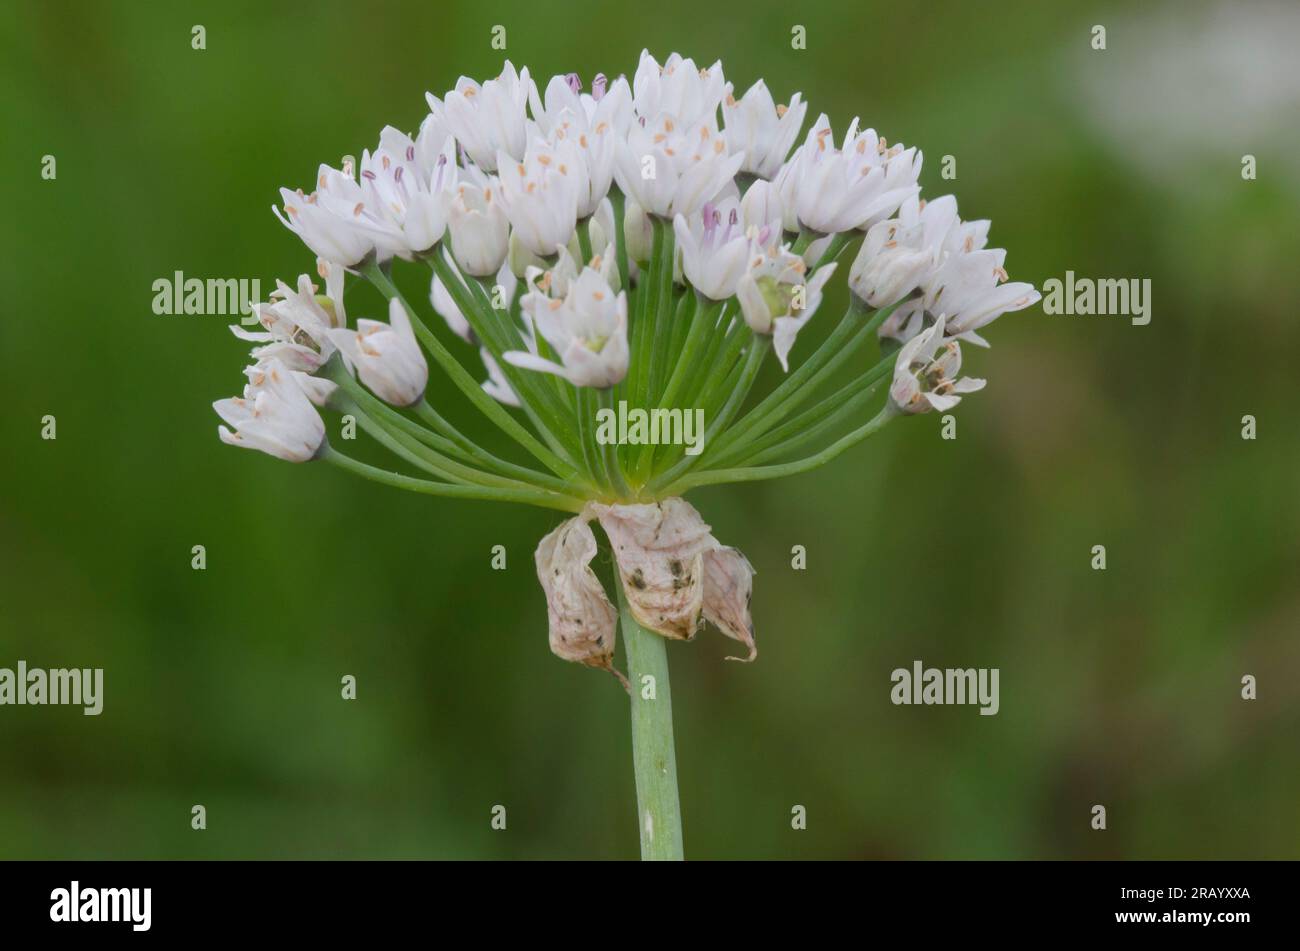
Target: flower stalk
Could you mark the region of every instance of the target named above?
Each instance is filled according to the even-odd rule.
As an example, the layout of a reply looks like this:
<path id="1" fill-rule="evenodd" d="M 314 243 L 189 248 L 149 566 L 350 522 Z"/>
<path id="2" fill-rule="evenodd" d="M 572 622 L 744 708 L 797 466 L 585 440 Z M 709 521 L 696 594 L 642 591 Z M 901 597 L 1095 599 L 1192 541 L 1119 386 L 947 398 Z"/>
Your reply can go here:
<path id="1" fill-rule="evenodd" d="M 641 627 L 631 612 L 622 582 L 617 584 L 620 612 L 620 624 L 625 645 L 631 700 L 632 749 L 637 795 L 637 810 L 642 860 L 684 860 L 682 825 L 677 777 L 670 683 L 666 640 L 658 634 Z"/>

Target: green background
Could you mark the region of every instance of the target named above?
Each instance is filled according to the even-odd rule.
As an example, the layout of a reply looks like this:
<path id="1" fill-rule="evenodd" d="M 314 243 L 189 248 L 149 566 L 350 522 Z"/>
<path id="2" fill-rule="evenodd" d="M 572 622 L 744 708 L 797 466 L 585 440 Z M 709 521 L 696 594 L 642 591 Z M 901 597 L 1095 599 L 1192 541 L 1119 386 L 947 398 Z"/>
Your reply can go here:
<path id="1" fill-rule="evenodd" d="M 412 496 L 319 465 L 295 466 L 219 444 L 211 401 L 238 391 L 245 350 L 218 316 L 155 316 L 151 282 L 172 275 L 293 279 L 312 259 L 269 212 L 280 185 L 309 186 L 318 163 L 372 146 L 385 123 L 413 130 L 426 111 L 422 94 L 500 71 L 489 30 L 506 26 L 509 57 L 543 79 L 556 72 L 631 74 L 641 48 L 721 60 L 738 93 L 762 75 L 781 102 L 798 90 L 840 128 L 851 116 L 925 152 L 924 193 L 956 192 L 965 217 L 991 217 L 1013 279 L 1136 277 L 1153 281 L 1154 319 L 1045 316 L 1039 306 L 1001 319 L 967 364 L 990 385 L 958 410 L 958 440 L 941 441 L 936 416 L 905 420 L 818 472 L 774 483 L 709 488 L 690 495 L 720 539 L 745 551 L 758 571 L 753 605 L 761 655 L 752 667 L 722 662 L 733 646 L 715 633 L 670 649 L 687 857 L 1023 858 L 1300 857 L 1300 702 L 1296 385 L 1298 289 L 1294 125 L 1256 107 L 1291 79 L 1284 64 L 1221 41 L 1259 88 L 1238 104 L 1188 56 L 1158 54 L 1138 30 L 1157 5 L 926 3 L 716 6 L 658 0 L 652 4 L 197 4 L 3 3 L 0 43 L 3 209 L 0 219 L 0 665 L 105 667 L 105 709 L 0 707 L 0 857 L 634 857 L 637 847 L 626 699 L 612 679 L 553 658 L 531 554 L 555 512 Z M 1000 667 L 1002 709 L 891 706 L 889 673 L 918 659 L 931 666 Z M 447 381 L 435 377 L 430 400 L 472 431 L 488 436 Z M 806 357 L 845 303 L 840 281 L 793 354 Z M 347 296 L 351 316 L 382 316 L 377 294 L 357 283 Z M 1088 49 L 1092 24 L 1108 24 L 1108 50 Z M 1242 675 L 1259 677 L 1259 700 L 1240 699 Z M 508 571 L 489 570 L 491 546 L 507 547 Z M 359 700 L 340 700 L 342 675 L 358 677 Z M 489 829 L 492 805 L 508 807 L 508 830 Z M 1241 155 L 1259 159 L 1258 181 L 1241 180 Z M 208 830 L 189 829 L 194 803 L 207 806 Z M 1108 807 L 1107 831 L 1089 828 L 1094 803 Z M 1107 546 L 1108 570 L 1090 570 L 1094 544 Z M 807 26 L 807 50 L 791 50 L 792 24 Z M 44 414 L 57 416 L 58 440 L 39 438 Z M 190 570 L 193 545 L 206 545 L 208 570 Z M 1265 18 L 1283 8 L 1243 5 L 1238 16 Z M 1258 418 L 1258 440 L 1241 439 L 1242 415 Z M 40 179 L 42 155 L 57 157 L 57 180 Z M 791 546 L 807 547 L 807 570 L 791 570 Z M 194 23 L 207 27 L 207 50 L 190 49 Z M 794 804 L 807 807 L 807 831 L 790 829 Z M 942 155 L 957 158 L 957 180 L 940 179 Z"/>

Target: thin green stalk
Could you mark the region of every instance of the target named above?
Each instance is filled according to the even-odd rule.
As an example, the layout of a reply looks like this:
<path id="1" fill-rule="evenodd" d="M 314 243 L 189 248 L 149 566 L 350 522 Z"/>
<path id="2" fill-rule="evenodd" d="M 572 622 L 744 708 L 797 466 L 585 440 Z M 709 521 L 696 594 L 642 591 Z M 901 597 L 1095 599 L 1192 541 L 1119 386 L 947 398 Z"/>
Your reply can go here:
<path id="1" fill-rule="evenodd" d="M 504 460 L 478 445 L 465 436 L 435 410 L 425 399 L 414 407 L 416 414 L 433 428 L 434 432 L 424 431 L 425 435 L 412 430 L 412 434 L 421 439 L 446 437 L 441 441 L 447 444 L 444 452 L 451 452 L 453 448 L 460 448 L 459 458 L 467 462 L 475 463 L 498 474 L 541 486 L 556 491 L 566 491 L 574 485 L 573 480 L 560 480 L 552 474 Z M 579 480 L 578 488 L 592 488 L 584 482 Z M 433 446 L 442 449 L 442 442 Z"/>
<path id="2" fill-rule="evenodd" d="M 817 351 L 783 380 L 778 386 L 753 408 L 713 446 L 713 458 L 720 458 L 725 451 L 741 445 L 747 440 L 764 432 L 781 421 L 815 392 L 817 386 L 851 357 L 898 305 L 892 305 L 877 311 L 866 321 L 862 321 L 866 305 L 854 296 L 840 323 Z"/>
<path id="3" fill-rule="evenodd" d="M 800 460 L 776 465 L 705 471 L 686 476 L 664 488 L 663 495 L 680 495 L 692 488 L 710 484 L 763 480 L 780 478 L 812 470 L 829 462 L 848 449 L 877 432 L 898 414 L 890 403 L 886 403 L 880 412 L 867 423 L 842 437 L 830 446 L 815 454 Z"/>
<path id="4" fill-rule="evenodd" d="M 677 784 L 671 696 L 666 642 L 663 637 L 642 627 L 633 616 L 620 578 L 617 587 L 631 696 L 632 747 L 637 796 L 638 825 L 642 860 L 684 860 L 680 804 Z"/>
<path id="5" fill-rule="evenodd" d="M 764 357 L 771 348 L 772 340 L 771 335 L 756 335 L 751 332 L 750 348 L 738 378 L 732 387 L 720 411 L 708 419 L 703 443 L 708 446 L 730 423 L 748 395 Z M 694 467 L 701 456 L 684 456 L 675 465 L 662 475 L 651 480 L 650 487 L 655 492 L 664 483 L 677 479 Z"/>
<path id="6" fill-rule="evenodd" d="M 816 442 L 823 434 L 834 430 L 847 420 L 857 415 L 861 408 L 872 400 L 883 381 L 878 377 L 871 380 L 855 380 L 822 403 L 772 431 L 754 444 L 747 453 L 746 465 L 754 466 L 774 461 Z"/>
<path id="7" fill-rule="evenodd" d="M 578 471 L 576 467 L 546 446 L 505 411 L 498 402 L 488 395 L 431 331 L 387 275 L 373 262 L 362 267 L 361 271 L 388 300 L 397 299 L 403 303 L 415 331 L 427 350 L 471 403 L 503 431 L 561 478 L 572 478 Z"/>
<path id="8" fill-rule="evenodd" d="M 615 241 L 616 251 L 616 261 L 622 289 L 630 293 L 630 270 L 627 253 L 625 231 L 625 196 L 615 187 L 610 190 L 609 197 L 613 208 L 615 227 L 615 235 L 611 240 Z"/>
<path id="9" fill-rule="evenodd" d="M 453 498 L 522 503 L 573 513 L 580 512 L 583 504 L 580 500 L 550 495 L 539 490 L 517 490 L 477 486 L 455 485 L 410 477 L 373 466 L 347 456 L 324 444 L 317 458 L 350 471 L 365 478 L 394 487 L 425 494 Z"/>
<path id="10" fill-rule="evenodd" d="M 585 466 L 594 481 L 607 490 L 612 488 L 603 477 L 603 465 L 598 444 L 595 439 L 595 396 L 591 387 L 576 387 L 578 434 Z"/>
<path id="11" fill-rule="evenodd" d="M 426 259 L 463 315 L 491 353 L 520 399 L 522 409 L 550 447 L 576 465 L 577 438 L 567 419 L 557 396 L 536 373 L 514 367 L 503 356 L 508 349 L 523 349 L 522 339 L 517 328 L 508 320 L 500 320 L 492 309 L 482 285 L 472 278 L 462 280 L 440 253 L 436 252 Z"/>
<path id="12" fill-rule="evenodd" d="M 650 363 L 644 396 L 639 405 L 646 407 L 652 406 L 660 391 L 668 356 L 669 346 L 673 336 L 672 318 L 675 310 L 674 287 L 675 230 L 670 222 L 660 222 L 664 237 L 656 313 L 651 328 L 653 340 L 650 350 Z"/>
<path id="13" fill-rule="evenodd" d="M 590 217 L 577 222 L 576 229 L 579 245 L 580 254 L 582 259 L 579 263 L 580 269 L 590 263 L 593 257 L 589 227 L 590 228 Z"/>
<path id="14" fill-rule="evenodd" d="M 603 449 L 605 476 L 619 499 L 628 499 L 632 495 L 626 482 L 619 462 L 616 441 L 612 440 L 604 444 Z M 613 387 L 609 387 L 599 390 L 599 397 L 602 409 L 614 413 L 613 398 Z"/>

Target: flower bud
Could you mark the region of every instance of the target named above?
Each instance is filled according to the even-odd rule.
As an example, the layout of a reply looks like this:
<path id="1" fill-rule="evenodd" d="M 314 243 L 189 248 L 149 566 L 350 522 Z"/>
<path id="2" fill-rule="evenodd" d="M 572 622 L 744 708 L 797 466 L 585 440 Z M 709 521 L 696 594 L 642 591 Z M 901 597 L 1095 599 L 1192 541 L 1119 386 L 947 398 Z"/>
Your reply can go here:
<path id="1" fill-rule="evenodd" d="M 405 306 L 395 297 L 390 303 L 390 324 L 366 319 L 358 319 L 356 331 L 337 329 L 330 332 L 331 339 L 355 369 L 362 382 L 384 401 L 399 407 L 412 405 L 421 399 L 428 380 L 428 366 L 415 337 Z"/>

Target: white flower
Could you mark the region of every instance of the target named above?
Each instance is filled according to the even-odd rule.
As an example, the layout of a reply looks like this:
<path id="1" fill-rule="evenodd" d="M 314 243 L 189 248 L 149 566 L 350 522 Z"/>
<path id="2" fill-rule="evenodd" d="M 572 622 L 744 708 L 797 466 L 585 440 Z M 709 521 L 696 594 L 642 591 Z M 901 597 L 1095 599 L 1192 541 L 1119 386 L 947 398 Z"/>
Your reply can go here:
<path id="1" fill-rule="evenodd" d="M 897 302 L 916 289 L 936 268 L 942 257 L 942 246 L 957 219 L 956 201 L 951 195 L 923 204 L 913 197 L 904 201 L 897 218 L 879 222 L 869 228 L 859 253 L 850 270 L 849 285 L 854 293 L 872 307 L 881 308 Z"/>
<path id="2" fill-rule="evenodd" d="M 384 401 L 399 407 L 409 406 L 420 400 L 426 387 L 428 376 L 427 363 L 415 337 L 409 317 L 402 302 L 395 297 L 389 304 L 390 324 L 363 318 L 357 321 L 357 330 L 338 329 L 330 331 L 331 339 L 356 371 L 361 380 Z"/>
<path id="3" fill-rule="evenodd" d="M 749 236 L 741 221 L 739 206 L 735 199 L 716 206 L 707 202 L 701 212 L 691 216 L 690 222 L 680 214 L 673 221 L 678 246 L 681 253 L 683 273 L 692 286 L 700 293 L 713 300 L 726 300 L 736 293 L 737 284 L 749 265 L 752 242 L 764 243 L 773 236 L 769 227 L 767 234 L 759 233 Z"/>
<path id="4" fill-rule="evenodd" d="M 652 119 L 642 117 L 630 127 L 626 141 L 620 141 L 615 162 L 615 178 L 621 190 L 647 212 L 670 218 L 677 214 L 690 215 L 715 198 L 731 181 L 745 159 L 743 153 L 729 153 L 725 139 L 710 121 L 687 125 L 671 113 L 663 113 Z"/>
<path id="5" fill-rule="evenodd" d="M 580 266 L 567 249 L 561 249 L 553 266 L 548 269 L 534 266 L 528 268 L 525 274 L 525 282 L 530 291 L 538 291 L 552 298 L 562 298 L 567 296 L 581 272 Z M 597 255 L 589 264 L 581 266 L 596 270 L 611 289 L 618 290 L 618 275 L 616 261 L 612 255 Z"/>
<path id="6" fill-rule="evenodd" d="M 781 196 L 788 202 L 792 198 L 798 224 L 817 233 L 832 234 L 866 227 L 893 214 L 905 199 L 920 192 L 917 180 L 921 167 L 921 154 L 915 149 L 904 149 L 897 145 L 890 147 L 870 129 L 858 134 L 856 118 L 846 134 L 843 149 L 835 149 L 828 118 L 823 113 L 792 160 Z"/>
<path id="7" fill-rule="evenodd" d="M 746 159 L 739 170 L 768 180 L 776 174 L 789 153 L 802 126 L 807 107 L 797 92 L 788 106 L 776 104 L 763 81 L 759 79 L 739 101 L 728 95 L 722 107 L 725 131 L 729 148 L 744 153 Z"/>
<path id="8" fill-rule="evenodd" d="M 538 332 L 558 355 L 563 365 L 545 359 L 533 352 L 513 351 L 505 353 L 505 359 L 513 365 L 563 376 L 576 386 L 609 387 L 621 381 L 626 374 L 629 357 L 627 337 L 627 295 L 621 292 L 616 295 L 598 271 L 588 266 L 572 283 L 565 297 L 550 298 L 537 290 L 532 291 L 522 300 L 522 306 Z"/>
<path id="9" fill-rule="evenodd" d="M 704 122 L 716 131 L 718 103 L 731 91 L 731 84 L 726 82 L 720 61 L 705 69 L 697 68 L 693 60 L 672 52 L 662 66 L 644 49 L 632 82 L 635 112 L 643 119 L 651 119 L 665 112 L 677 117 L 684 126 Z"/>
<path id="10" fill-rule="evenodd" d="M 632 120 L 631 94 L 627 81 L 621 77 L 607 88 L 604 76 L 597 76 L 591 95 L 579 94 L 580 82 L 575 73 L 564 77 L 554 77 L 547 86 L 545 108 L 533 92 L 532 109 L 538 129 L 552 144 L 571 143 L 585 173 L 585 186 L 579 192 L 578 218 L 586 218 L 594 214 L 608 193 L 613 176 L 617 144 L 625 135 Z"/>
<path id="11" fill-rule="evenodd" d="M 265 344 L 252 350 L 252 356 L 260 362 L 279 358 L 289 370 L 313 372 L 326 362 L 335 349 L 328 335 L 330 330 L 345 326 L 346 318 L 342 305 L 342 269 L 319 261 L 318 268 L 327 279 L 327 289 L 332 291 L 332 296 L 320 296 L 308 275 L 300 275 L 296 291 L 279 280 L 268 302 L 253 304 L 253 310 L 264 330 L 249 331 L 238 325 L 231 325 L 232 334 L 243 340 Z"/>
<path id="12" fill-rule="evenodd" d="M 441 118 L 431 113 L 424 117 L 415 139 L 389 125 L 381 131 L 379 149 L 395 156 L 400 156 L 414 161 L 424 174 L 433 172 L 446 150 L 446 140 L 453 133 Z M 453 160 L 455 155 L 453 147 Z"/>
<path id="13" fill-rule="evenodd" d="M 457 185 L 450 204 L 448 222 L 453 256 L 462 270 L 476 277 L 485 277 L 496 273 L 505 261 L 509 246 L 510 231 L 507 217 L 502 205 L 499 182 L 494 178 L 472 174 L 466 169 L 466 179 Z"/>
<path id="14" fill-rule="evenodd" d="M 1001 249 L 986 249 L 990 221 L 984 220 L 964 222 L 957 216 L 955 199 L 946 196 L 926 204 L 920 215 L 926 222 L 925 242 L 935 249 L 935 263 L 919 281 L 921 295 L 900 305 L 879 328 L 878 337 L 903 343 L 913 338 L 928 324 L 933 324 L 937 313 L 946 313 L 947 334 L 980 346 L 989 346 L 977 331 L 1005 313 L 1026 308 L 1042 297 L 1028 282 L 1003 283 L 1008 277 L 1003 266 L 1006 252 Z"/>
<path id="15" fill-rule="evenodd" d="M 774 351 L 783 369 L 788 371 L 788 355 L 799 331 L 815 313 L 822 301 L 822 290 L 836 268 L 835 262 L 824 266 L 805 282 L 807 266 L 801 257 L 784 248 L 772 247 L 760 250 L 751 258 L 748 269 L 739 280 L 736 292 L 745 320 L 756 334 L 772 334 Z"/>
<path id="16" fill-rule="evenodd" d="M 554 146 L 542 139 L 531 141 L 523 160 L 510 164 L 505 153 L 500 153 L 500 181 L 503 206 L 517 239 L 528 252 L 544 257 L 552 256 L 573 237 L 578 215 L 579 195 L 586 196 L 588 189 L 586 168 L 573 143 L 563 140 Z"/>
<path id="17" fill-rule="evenodd" d="M 759 180 L 750 185 L 740 203 L 740 208 L 742 223 L 746 229 L 753 228 L 760 230 L 768 226 L 773 226 L 773 239 L 779 239 L 784 219 L 784 206 L 778 188 L 770 182 Z"/>
<path id="18" fill-rule="evenodd" d="M 957 405 L 962 395 L 980 390 L 986 385 L 985 379 L 959 378 L 961 363 L 961 345 L 954 339 L 945 339 L 945 318 L 941 315 L 929 329 L 908 341 L 898 353 L 890 393 L 890 401 L 898 411 L 907 414 L 923 413 L 933 410 L 943 412 Z"/>
<path id="19" fill-rule="evenodd" d="M 1003 314 L 1027 308 L 1042 298 L 1039 292 L 1030 284 L 1022 282 L 1003 283 L 1008 276 L 1004 266 L 1006 251 L 1002 249 L 982 249 L 963 254 L 951 254 L 925 286 L 924 308 L 931 313 L 943 312 L 947 314 L 947 331 L 950 336 L 961 337 L 982 346 L 988 345 L 976 332 Z"/>
<path id="20" fill-rule="evenodd" d="M 248 368 L 245 372 L 249 379 L 242 398 L 223 399 L 212 404 L 217 413 L 234 431 L 223 425 L 218 427 L 220 439 L 227 444 L 259 450 L 290 462 L 304 462 L 313 458 L 324 440 L 325 428 L 321 417 L 290 372 L 277 360 L 272 359 L 267 364 Z"/>
<path id="21" fill-rule="evenodd" d="M 533 117 L 543 135 L 550 136 L 561 123 L 561 116 L 566 110 L 574 114 L 583 129 L 589 129 L 601 122 L 607 122 L 618 135 L 624 133 L 632 119 L 632 105 L 631 92 L 626 79 L 620 76 L 611 87 L 602 73 L 593 80 L 592 94 L 581 93 L 582 83 L 576 72 L 562 76 L 556 75 L 548 82 L 544 95 L 544 102 L 534 86 L 530 94 L 530 104 Z"/>
<path id="22" fill-rule="evenodd" d="M 463 76 L 459 79 L 455 89 L 448 93 L 444 102 L 431 94 L 425 94 L 432 114 L 445 124 L 476 165 L 487 172 L 496 171 L 497 152 L 504 152 L 514 160 L 522 159 L 526 145 L 526 108 L 533 85 L 526 67 L 518 73 L 508 59 L 500 76 L 481 84 Z"/>
<path id="23" fill-rule="evenodd" d="M 630 198 L 626 201 L 624 216 L 624 236 L 629 262 L 648 262 L 652 254 L 653 240 L 653 229 L 652 220 L 643 208 L 634 199 Z"/>
<path id="24" fill-rule="evenodd" d="M 368 205 L 368 199 L 354 178 L 351 163 L 346 162 L 342 171 L 321 165 L 318 172 L 316 190 L 310 194 L 284 188 L 280 190 L 284 211 L 273 206 L 272 210 L 284 225 L 296 233 L 317 256 L 345 267 L 354 267 L 372 253 L 388 258 L 400 245 L 399 236 L 395 234 L 390 220 Z"/>
<path id="25" fill-rule="evenodd" d="M 403 135 L 387 128 L 389 143 L 403 150 L 394 154 L 382 148 L 373 153 L 365 152 L 360 165 L 361 184 L 372 208 L 387 219 L 397 252 L 406 257 L 427 252 L 443 237 L 446 229 L 449 206 L 457 183 L 457 169 L 455 163 L 455 141 L 448 135 L 444 140 L 441 151 L 428 170 L 417 159 L 417 147 L 414 143 L 402 144 Z"/>

